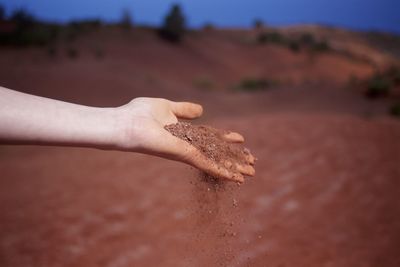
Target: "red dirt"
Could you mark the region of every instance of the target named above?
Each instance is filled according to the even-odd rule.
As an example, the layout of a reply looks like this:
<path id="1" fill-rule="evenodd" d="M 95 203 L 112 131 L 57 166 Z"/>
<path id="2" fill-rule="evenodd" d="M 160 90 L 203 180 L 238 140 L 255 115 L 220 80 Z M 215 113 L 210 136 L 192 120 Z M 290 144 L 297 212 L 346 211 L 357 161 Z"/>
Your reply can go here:
<path id="1" fill-rule="evenodd" d="M 194 125 L 184 122 L 178 122 L 178 123 L 164 126 L 169 132 L 173 135 L 189 143 L 195 147 L 209 159 L 218 165 L 226 167 L 234 173 L 238 172 L 236 165 L 247 165 L 247 158 L 250 154 L 249 150 L 241 144 L 228 142 L 224 139 L 224 135 L 229 133 L 226 131 L 216 129 L 209 126 L 199 125 Z M 210 181 L 215 181 L 219 178 L 209 177 L 206 175 Z"/>
<path id="2" fill-rule="evenodd" d="M 2 147 L 0 170 L 2 174 L 0 200 L 1 258 L 2 266 L 158 266 L 215 266 L 221 262 L 229 266 L 265 266 L 266 261 L 273 266 L 320 266 L 326 264 L 333 266 L 398 266 L 400 259 L 396 250 L 400 245 L 400 207 L 397 202 L 399 193 L 400 127 L 398 122 L 383 119 L 365 120 L 351 116 L 267 115 L 242 119 L 224 119 L 218 122 L 219 127 L 233 128 L 246 134 L 248 144 L 259 157 L 257 177 L 240 187 L 235 187 L 220 194 L 192 184 L 198 182 L 197 173 L 181 164 L 141 155 L 83 149 L 32 147 Z M 236 224 L 235 235 L 223 240 L 216 234 L 230 228 L 224 227 L 225 219 Z M 227 256 L 235 256 L 232 262 L 223 258 L 226 250 L 234 252 Z M 257 131 L 249 131 L 249 125 L 259 125 Z M 237 199 L 238 207 L 233 206 L 232 198 Z"/>
<path id="3" fill-rule="evenodd" d="M 91 40 L 80 40 L 82 55 L 74 61 L 66 58 L 48 59 L 41 49 L 19 50 L 0 48 L 0 80 L 3 85 L 19 90 L 80 103 L 107 106 L 121 104 L 136 96 L 155 96 L 198 101 L 204 105 L 206 111 L 200 123 L 243 133 L 247 145 L 258 157 L 257 176 L 240 187 L 232 184 L 222 190 L 199 182 L 197 171 L 180 163 L 138 154 L 71 148 L 23 146 L 0 146 L 0 266 L 10 267 L 91 266 L 123 267 L 134 266 L 316 266 L 349 267 L 379 266 L 400 267 L 400 205 L 398 199 L 400 192 L 400 122 L 386 115 L 387 100 L 368 101 L 356 92 L 337 85 L 352 67 L 361 73 L 368 72 L 368 66 L 330 55 L 317 59 L 314 67 L 302 59 L 305 55 L 295 55 L 276 47 L 260 48 L 262 56 L 238 43 L 231 43 L 222 35 L 200 37 L 202 44 L 209 44 L 206 50 L 190 43 L 181 48 L 162 43 L 148 35 L 138 35 L 126 44 L 117 31 L 114 36 L 104 40 L 105 58 L 101 61 L 92 58 L 86 44 Z M 289 85 L 269 91 L 250 94 L 218 90 L 205 91 L 193 88 L 191 79 L 204 72 L 216 73 L 215 79 L 223 85 L 258 71 L 284 74 L 292 69 L 301 77 L 312 77 L 317 73 L 330 73 L 321 84 L 310 83 L 294 87 Z M 335 70 L 319 62 L 341 62 Z"/>

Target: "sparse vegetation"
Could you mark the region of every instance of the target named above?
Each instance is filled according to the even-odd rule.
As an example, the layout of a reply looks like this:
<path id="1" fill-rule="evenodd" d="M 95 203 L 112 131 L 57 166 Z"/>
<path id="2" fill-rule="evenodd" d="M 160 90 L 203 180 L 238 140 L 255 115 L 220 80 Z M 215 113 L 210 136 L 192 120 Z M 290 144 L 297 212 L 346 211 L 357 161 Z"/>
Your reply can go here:
<path id="1" fill-rule="evenodd" d="M 0 44 L 5 45 L 25 46 L 38 45 L 45 45 L 56 39 L 58 27 L 55 25 L 42 23 L 35 20 L 34 16 L 27 11 L 23 9 L 18 9 L 11 15 L 8 21 L 9 25 L 8 30 L 0 33 Z"/>
<path id="2" fill-rule="evenodd" d="M 124 30 L 129 30 L 132 26 L 133 25 L 132 20 L 133 22 L 132 17 L 130 11 L 127 9 L 123 9 L 121 18 L 120 23 L 121 28 L 126 29 Z"/>
<path id="3" fill-rule="evenodd" d="M 12 14 L 6 22 L 8 23 L 5 31 L 0 32 L 0 44 L 3 45 L 26 46 L 37 46 L 52 45 L 60 36 L 64 37 L 66 41 L 72 42 L 76 39 L 78 35 L 97 29 L 101 26 L 101 21 L 97 19 L 77 21 L 72 21 L 66 26 L 52 23 L 48 23 L 37 20 L 30 12 L 24 9 L 18 9 L 12 13 Z"/>
<path id="4" fill-rule="evenodd" d="M 0 20 L 3 20 L 5 17 L 5 11 L 4 7 L 0 5 Z"/>
<path id="5" fill-rule="evenodd" d="M 284 46 L 293 51 L 294 52 L 298 52 L 302 50 L 307 50 L 313 52 L 325 52 L 331 50 L 331 48 L 327 40 L 317 41 L 314 36 L 310 33 L 304 33 L 299 37 L 293 37 L 284 35 L 277 31 L 271 31 L 265 32 L 259 34 L 257 38 L 257 43 L 262 44 L 270 43 Z"/>
<path id="6" fill-rule="evenodd" d="M 372 98 L 376 98 L 390 95 L 392 93 L 392 89 L 397 89 L 400 84 L 400 67 L 397 65 L 395 65 L 390 67 L 385 70 L 378 71 L 369 79 L 363 83 L 366 89 L 365 93 L 367 97 Z M 393 93 L 396 94 L 395 90 Z"/>
<path id="7" fill-rule="evenodd" d="M 325 40 L 323 40 L 319 42 L 315 42 L 312 47 L 311 47 L 313 51 L 318 52 L 325 52 L 331 50 L 329 43 Z"/>
<path id="8" fill-rule="evenodd" d="M 263 44 L 267 43 L 271 43 L 285 45 L 287 44 L 287 40 L 286 39 L 283 35 L 276 31 L 272 31 L 274 32 L 266 32 L 259 34 L 258 39 L 258 43 Z"/>
<path id="9" fill-rule="evenodd" d="M 91 20 L 87 20 L 71 21 L 68 25 L 65 30 L 65 40 L 68 42 L 72 42 L 76 40 L 80 35 L 96 30 L 102 25 L 102 22 L 98 19 L 93 19 Z"/>
<path id="10" fill-rule="evenodd" d="M 300 46 L 299 42 L 295 41 L 290 41 L 289 46 L 290 50 L 292 50 L 294 52 L 299 52 L 300 50 Z"/>
<path id="11" fill-rule="evenodd" d="M 314 52 L 326 52 L 330 50 L 331 50 L 331 48 L 327 40 L 323 39 L 319 41 L 310 33 L 306 33 L 308 32 L 304 33 L 303 33 L 298 40 L 299 43 L 303 46 Z"/>
<path id="12" fill-rule="evenodd" d="M 159 33 L 162 38 L 171 42 L 177 43 L 181 42 L 185 33 L 186 29 L 185 22 L 185 18 L 183 14 L 179 5 L 175 4 L 176 5 L 173 5 L 170 12 L 165 18 L 164 23 L 162 27 L 159 31 Z"/>
<path id="13" fill-rule="evenodd" d="M 386 53 L 397 58 L 400 58 L 400 35 L 398 34 L 390 34 L 382 32 L 375 31 L 372 31 L 364 33 L 365 39 L 366 37 L 367 42 L 375 48 L 385 52 Z"/>
<path id="14" fill-rule="evenodd" d="M 215 87 L 214 83 L 209 77 L 205 76 L 203 76 L 196 78 L 193 82 L 194 87 L 195 87 L 199 89 L 210 90 L 214 88 Z"/>
<path id="15" fill-rule="evenodd" d="M 400 102 L 397 102 L 395 103 L 390 107 L 389 112 L 391 115 L 398 117 L 400 117 Z"/>
<path id="16" fill-rule="evenodd" d="M 263 78 L 244 78 L 236 87 L 235 85 L 235 89 L 241 91 L 248 91 L 248 92 L 264 90 L 276 85 L 277 85 L 277 82 Z"/>
<path id="17" fill-rule="evenodd" d="M 388 75 L 392 80 L 394 85 L 400 85 L 400 67 L 398 66 L 391 66 L 388 71 Z"/>
<path id="18" fill-rule="evenodd" d="M 262 29 L 264 26 L 264 22 L 260 19 L 255 19 L 253 25 L 255 29 Z"/>
<path id="19" fill-rule="evenodd" d="M 310 33 L 304 33 L 300 36 L 299 40 L 302 44 L 311 46 L 315 44 L 316 42 L 314 36 Z"/>
<path id="20" fill-rule="evenodd" d="M 368 84 L 366 92 L 366 96 L 370 98 L 379 98 L 377 97 L 387 96 L 392 85 L 390 80 L 382 75 L 378 74 L 377 74 L 371 78 L 368 82 Z"/>
<path id="21" fill-rule="evenodd" d="M 215 29 L 215 28 L 214 24 L 213 24 L 209 22 L 208 22 L 204 24 L 203 29 L 203 30 L 210 31 Z"/>
<path id="22" fill-rule="evenodd" d="M 15 22 L 19 28 L 26 28 L 33 25 L 36 21 L 34 17 L 31 13 L 24 9 L 16 9 L 12 14 L 10 18 L 10 21 Z"/>

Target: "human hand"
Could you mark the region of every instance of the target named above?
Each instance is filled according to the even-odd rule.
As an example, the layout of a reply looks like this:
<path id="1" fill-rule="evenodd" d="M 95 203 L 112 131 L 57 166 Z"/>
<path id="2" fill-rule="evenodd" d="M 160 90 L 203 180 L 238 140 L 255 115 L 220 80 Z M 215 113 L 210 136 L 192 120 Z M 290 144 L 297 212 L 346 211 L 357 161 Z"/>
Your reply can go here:
<path id="1" fill-rule="evenodd" d="M 251 166 L 255 158 L 248 153 L 245 165 L 239 165 L 228 162 L 223 162 L 230 170 L 210 160 L 192 145 L 174 136 L 164 129 L 166 125 L 176 123 L 178 118 L 187 119 L 193 119 L 199 117 L 202 113 L 202 107 L 196 104 L 181 102 L 173 102 L 165 99 L 147 98 L 137 98 L 123 106 L 115 108 L 103 108 L 80 105 L 22 93 L 5 88 L 0 87 L 0 126 L 0 142 L 10 144 L 52 145 L 63 146 L 87 147 L 103 149 L 113 149 L 150 154 L 187 163 L 213 176 L 243 182 L 243 174 L 254 175 L 254 168 Z M 230 142 L 243 142 L 243 137 L 236 133 L 230 133 L 221 137 Z"/>
<path id="2" fill-rule="evenodd" d="M 201 116 L 203 110 L 201 106 L 196 104 L 185 102 L 175 102 L 164 99 L 156 98 L 136 98 L 126 105 L 116 108 L 117 132 L 117 149 L 136 152 L 158 156 L 169 159 L 183 162 L 191 165 L 215 177 L 241 182 L 245 181 L 243 175 L 254 175 L 255 171 L 252 165 L 254 162 L 254 157 L 250 154 L 248 157 L 246 165 L 238 165 L 235 171 L 230 170 L 212 161 L 202 154 L 198 149 L 186 142 L 174 136 L 164 129 L 164 126 L 178 122 L 178 119 L 194 119 Z M 229 142 L 243 142 L 244 140 L 240 134 L 232 132 L 222 137 Z"/>

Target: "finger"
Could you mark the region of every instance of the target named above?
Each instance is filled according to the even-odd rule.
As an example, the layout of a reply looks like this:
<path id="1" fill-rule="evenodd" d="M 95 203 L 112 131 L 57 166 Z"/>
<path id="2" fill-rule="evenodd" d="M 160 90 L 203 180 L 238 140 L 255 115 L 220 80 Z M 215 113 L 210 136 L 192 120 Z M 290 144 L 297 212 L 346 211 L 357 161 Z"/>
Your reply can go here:
<path id="1" fill-rule="evenodd" d="M 234 166 L 235 171 L 236 171 L 242 174 L 250 176 L 254 176 L 255 174 L 255 170 L 253 166 L 249 165 L 244 165 L 236 163 L 232 163 L 231 161 L 227 160 L 225 161 L 224 162 L 224 167 L 228 169 L 228 170 L 232 170 L 232 166 Z"/>
<path id="2" fill-rule="evenodd" d="M 244 183 L 244 176 L 242 174 L 238 173 L 234 173 L 233 176 L 233 178 L 229 180 L 231 180 L 241 184 L 242 183 Z"/>
<path id="3" fill-rule="evenodd" d="M 223 135 L 223 139 L 228 142 L 236 143 L 240 143 L 244 142 L 244 138 L 241 134 L 234 132 L 230 132 L 228 133 Z"/>
<path id="4" fill-rule="evenodd" d="M 193 119 L 197 118 L 201 116 L 203 112 L 203 109 L 201 105 L 193 103 L 187 102 L 176 102 L 170 101 L 172 111 L 176 117 L 184 119 Z"/>
<path id="5" fill-rule="evenodd" d="M 229 170 L 225 167 L 216 163 L 209 159 L 196 148 L 185 141 L 175 137 L 165 130 L 165 132 L 162 137 L 157 139 L 163 140 L 161 144 L 157 145 L 157 148 L 153 149 L 159 151 L 155 155 L 187 163 L 200 170 L 212 176 L 217 178 L 224 179 L 241 183 L 244 182 L 244 177 L 239 173 L 235 173 Z"/>
<path id="6" fill-rule="evenodd" d="M 250 164 L 254 165 L 256 160 L 257 160 L 251 153 L 249 149 L 248 148 L 244 148 L 243 151 L 246 161 Z"/>
<path id="7" fill-rule="evenodd" d="M 197 152 L 193 153 L 192 159 L 188 163 L 199 169 L 211 175 L 211 176 L 223 179 L 239 182 L 241 183 L 244 182 L 244 178 L 242 174 L 238 173 L 234 173 L 224 166 L 219 165 L 205 157 L 204 155 L 199 152 Z"/>
<path id="8" fill-rule="evenodd" d="M 256 160 L 256 158 L 251 154 L 246 154 L 245 156 L 247 163 L 254 165 Z"/>
<path id="9" fill-rule="evenodd" d="M 250 165 L 246 165 L 236 164 L 236 169 L 241 173 L 245 175 L 252 176 L 256 175 L 255 174 L 255 170 L 254 167 Z"/>
<path id="10" fill-rule="evenodd" d="M 206 173 L 214 177 L 239 182 L 241 183 L 244 182 L 244 177 L 239 173 L 235 173 L 231 171 L 225 166 L 220 165 L 214 162 L 209 159 L 197 149 L 193 146 L 179 139 L 181 141 L 185 144 L 178 144 L 183 148 L 178 153 L 181 161 L 185 162 Z"/>
<path id="11" fill-rule="evenodd" d="M 224 162 L 224 164 L 225 168 L 230 169 L 232 167 L 233 163 L 231 161 L 227 160 Z"/>

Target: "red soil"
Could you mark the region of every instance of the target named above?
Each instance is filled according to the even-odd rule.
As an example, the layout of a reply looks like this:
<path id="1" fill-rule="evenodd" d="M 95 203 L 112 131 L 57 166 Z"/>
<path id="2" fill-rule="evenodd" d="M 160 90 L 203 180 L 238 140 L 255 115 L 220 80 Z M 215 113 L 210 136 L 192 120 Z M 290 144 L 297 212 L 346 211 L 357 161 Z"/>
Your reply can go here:
<path id="1" fill-rule="evenodd" d="M 377 266 L 398 266 L 400 259 L 396 250 L 400 245 L 400 207 L 397 202 L 399 193 L 400 127 L 398 122 L 380 119 L 368 121 L 350 116 L 268 115 L 241 119 L 223 119 L 217 125 L 233 128 L 246 134 L 248 144 L 259 157 L 257 176 L 243 185 L 221 193 L 197 185 L 197 173 L 190 168 L 177 163 L 141 155 L 81 149 L 27 147 L 1 147 L 1 181 L 1 266 L 116 266 L 219 266 L 263 266 L 267 263 L 273 266 Z M 257 131 L 250 131 L 248 125 L 258 125 Z"/>
<path id="2" fill-rule="evenodd" d="M 398 199 L 400 192 L 400 122 L 385 115 L 387 105 L 384 100 L 370 102 L 354 91 L 336 86 L 352 67 L 361 73 L 368 72 L 368 66 L 352 63 L 344 58 L 328 55 L 317 58 L 315 62 L 328 62 L 340 67 L 333 71 L 329 65 L 319 64 L 301 73 L 304 55 L 294 55 L 278 47 L 266 47 L 264 52 L 245 48 L 239 44 L 217 39 L 222 37 L 199 36 L 203 45 L 209 44 L 208 49 L 200 49 L 200 44 L 191 40 L 183 49 L 161 43 L 147 34 L 138 35 L 128 44 L 118 40 L 122 38 L 116 30 L 115 37 L 104 40 L 105 58 L 99 61 L 91 57 L 86 38 L 80 41 L 83 55 L 75 60 L 64 58 L 48 59 L 42 50 L 0 50 L 0 80 L 3 85 L 20 90 L 86 104 L 117 105 L 136 96 L 155 96 L 198 101 L 205 105 L 205 115 L 200 123 L 241 132 L 246 137 L 246 144 L 258 158 L 256 177 L 248 179 L 243 186 L 229 185 L 225 188 L 211 187 L 199 182 L 197 171 L 182 164 L 144 155 L 86 149 L 24 146 L 0 146 L 0 266 L 85 266 L 305 266 L 379 266 L 396 267 L 400 265 L 400 205 Z M 204 72 L 215 73 L 219 83 L 226 84 L 248 74 L 264 71 L 268 74 L 288 71 L 289 76 L 298 71 L 302 78 L 309 76 L 312 68 L 311 74 L 329 73 L 321 85 L 285 86 L 269 91 L 250 94 L 226 91 L 205 91 L 192 88 L 192 78 Z M 257 60 L 258 51 L 264 55 Z"/>
<path id="3" fill-rule="evenodd" d="M 248 165 L 248 158 L 250 155 L 250 151 L 241 144 L 229 142 L 224 139 L 224 136 L 230 132 L 203 125 L 194 125 L 184 122 L 179 122 L 174 124 L 166 125 L 165 129 L 175 136 L 187 142 L 195 147 L 205 156 L 210 160 L 219 166 L 227 168 L 234 174 L 239 173 L 237 169 L 238 165 L 244 166 Z M 218 181 L 218 178 L 207 175 L 204 176 L 211 182 Z"/>

